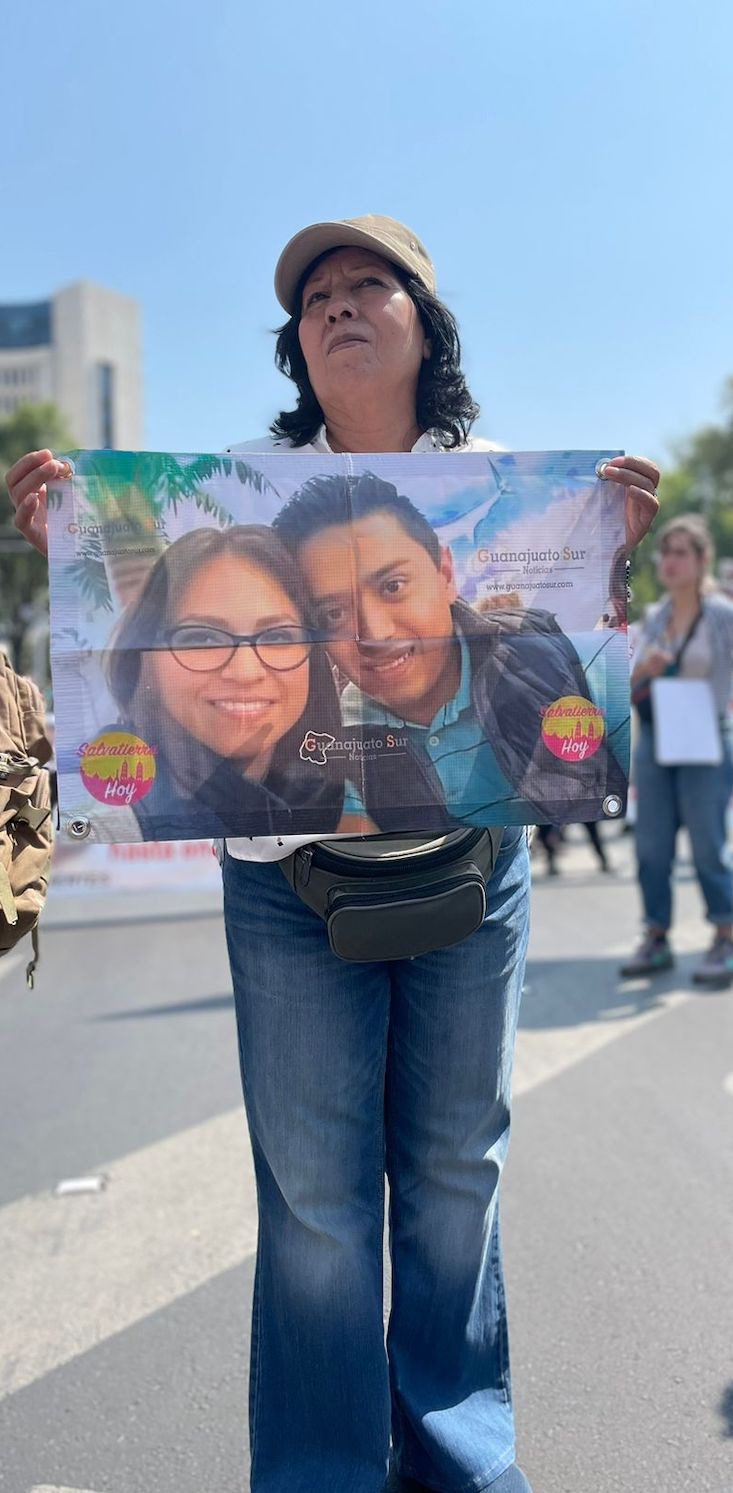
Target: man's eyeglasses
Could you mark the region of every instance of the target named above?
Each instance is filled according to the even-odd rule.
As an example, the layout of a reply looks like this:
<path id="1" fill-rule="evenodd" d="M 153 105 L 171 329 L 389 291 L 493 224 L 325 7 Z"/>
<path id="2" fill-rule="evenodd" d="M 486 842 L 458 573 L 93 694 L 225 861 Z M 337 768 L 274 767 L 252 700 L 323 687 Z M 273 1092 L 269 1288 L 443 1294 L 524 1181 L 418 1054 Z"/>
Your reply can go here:
<path id="1" fill-rule="evenodd" d="M 179 625 L 162 634 L 162 640 L 180 665 L 191 672 L 213 672 L 225 668 L 239 646 L 251 646 L 262 664 L 269 669 L 282 672 L 296 669 L 307 661 L 314 636 L 308 629 L 293 625 L 274 627 L 253 635 L 237 635 L 216 627 L 192 623 Z"/>

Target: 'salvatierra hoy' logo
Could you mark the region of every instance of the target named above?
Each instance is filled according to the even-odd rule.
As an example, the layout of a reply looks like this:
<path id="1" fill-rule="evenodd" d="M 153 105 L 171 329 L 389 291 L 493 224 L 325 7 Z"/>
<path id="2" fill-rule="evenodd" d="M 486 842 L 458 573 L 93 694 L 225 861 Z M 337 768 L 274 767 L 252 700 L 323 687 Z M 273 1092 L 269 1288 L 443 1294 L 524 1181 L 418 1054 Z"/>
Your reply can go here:
<path id="1" fill-rule="evenodd" d="M 119 805 L 133 805 L 145 796 L 153 786 L 156 773 L 155 750 L 139 737 L 123 730 L 104 732 L 78 747 L 81 778 L 88 792 L 98 801 Z"/>
<path id="2" fill-rule="evenodd" d="M 546 708 L 542 718 L 542 739 L 549 750 L 558 758 L 574 762 L 581 761 L 595 754 L 601 746 L 605 733 L 605 722 L 603 712 L 592 701 L 577 695 L 562 696 Z"/>

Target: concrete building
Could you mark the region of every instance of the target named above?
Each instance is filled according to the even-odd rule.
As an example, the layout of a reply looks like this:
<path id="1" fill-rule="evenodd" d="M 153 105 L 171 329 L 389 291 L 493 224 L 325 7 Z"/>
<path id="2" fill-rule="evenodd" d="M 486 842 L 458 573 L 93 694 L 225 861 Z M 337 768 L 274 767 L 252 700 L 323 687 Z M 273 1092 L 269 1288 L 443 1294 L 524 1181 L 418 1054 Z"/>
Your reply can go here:
<path id="1" fill-rule="evenodd" d="M 140 310 L 136 300 L 83 280 L 60 290 L 47 301 L 27 304 L 0 305 L 0 417 L 11 415 L 19 403 L 53 402 L 63 412 L 78 446 L 89 449 L 111 448 L 138 449 L 143 447 Z"/>

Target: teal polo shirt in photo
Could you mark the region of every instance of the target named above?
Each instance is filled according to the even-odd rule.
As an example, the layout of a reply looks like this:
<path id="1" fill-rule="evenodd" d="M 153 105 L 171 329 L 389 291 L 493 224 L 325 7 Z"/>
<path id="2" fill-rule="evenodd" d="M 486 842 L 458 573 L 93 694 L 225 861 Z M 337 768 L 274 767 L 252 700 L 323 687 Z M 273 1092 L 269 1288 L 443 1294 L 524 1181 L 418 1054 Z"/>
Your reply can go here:
<path id="1" fill-rule="evenodd" d="M 488 808 L 500 810 L 495 821 L 502 824 L 525 823 L 527 819 L 525 802 L 517 799 L 514 789 L 499 767 L 493 749 L 476 718 L 472 702 L 471 662 L 467 641 L 459 631 L 457 635 L 460 646 L 461 668 L 459 687 L 454 697 L 442 706 L 428 726 L 405 721 L 366 695 L 354 684 L 347 685 L 340 699 L 344 726 L 369 725 L 389 726 L 409 736 L 413 744 L 429 756 L 441 780 L 448 809 L 455 818 L 471 821 L 476 813 Z M 364 814 L 364 806 L 352 784 L 347 784 L 345 813 Z"/>
<path id="2" fill-rule="evenodd" d="M 340 697 L 344 727 L 363 725 L 387 726 L 409 736 L 412 744 L 428 754 L 440 778 L 449 812 L 456 819 L 473 823 L 486 809 L 492 810 L 492 822 L 510 825 L 531 822 L 533 817 L 526 800 L 519 797 L 498 764 L 495 754 L 475 715 L 472 700 L 472 671 L 469 647 L 461 631 L 457 630 L 462 665 L 457 693 L 437 713 L 428 726 L 406 721 L 366 695 L 351 682 Z M 627 762 L 629 727 L 628 664 L 617 655 L 609 668 L 609 647 L 613 656 L 624 640 L 593 633 L 569 635 L 586 673 L 589 696 L 605 708 L 608 744 L 619 762 Z M 355 785 L 347 783 L 345 812 L 362 816 L 366 811 Z"/>

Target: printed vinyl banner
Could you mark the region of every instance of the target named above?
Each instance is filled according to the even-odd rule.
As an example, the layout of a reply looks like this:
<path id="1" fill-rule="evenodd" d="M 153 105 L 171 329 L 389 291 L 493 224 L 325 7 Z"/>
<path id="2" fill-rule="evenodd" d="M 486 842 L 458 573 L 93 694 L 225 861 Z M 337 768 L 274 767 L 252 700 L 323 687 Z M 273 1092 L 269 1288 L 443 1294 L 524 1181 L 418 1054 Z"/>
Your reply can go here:
<path id="1" fill-rule="evenodd" d="M 580 822 L 624 812 L 628 771 L 629 717 L 623 488 L 596 475 L 597 464 L 616 452 L 317 455 L 293 452 L 220 456 L 108 452 L 75 453 L 75 475 L 49 492 L 53 671 L 60 805 L 65 830 L 102 842 L 195 839 L 223 836 L 438 831 L 462 825 Z"/>

